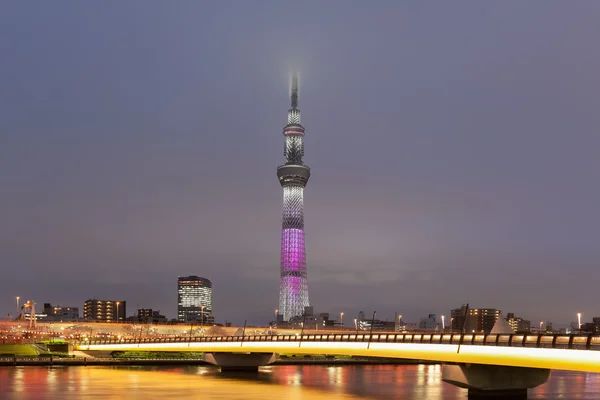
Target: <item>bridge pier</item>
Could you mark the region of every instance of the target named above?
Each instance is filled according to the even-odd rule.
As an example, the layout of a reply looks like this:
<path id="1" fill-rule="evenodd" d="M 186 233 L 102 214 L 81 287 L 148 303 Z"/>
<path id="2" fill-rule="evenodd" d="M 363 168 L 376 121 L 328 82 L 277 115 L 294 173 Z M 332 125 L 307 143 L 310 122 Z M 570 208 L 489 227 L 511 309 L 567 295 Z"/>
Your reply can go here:
<path id="1" fill-rule="evenodd" d="M 468 389 L 468 399 L 486 399 L 490 398 L 507 399 L 527 399 L 527 389 L 536 387 L 548 381 L 551 371 L 547 369 L 526 368 L 475 364 L 460 364 L 456 365 L 442 365 L 442 380 L 453 385 Z"/>
<path id="2" fill-rule="evenodd" d="M 271 363 L 275 360 L 275 353 L 219 353 L 203 353 L 203 360 L 209 363 L 220 367 L 220 372 L 257 372 L 259 367 L 267 365 Z"/>

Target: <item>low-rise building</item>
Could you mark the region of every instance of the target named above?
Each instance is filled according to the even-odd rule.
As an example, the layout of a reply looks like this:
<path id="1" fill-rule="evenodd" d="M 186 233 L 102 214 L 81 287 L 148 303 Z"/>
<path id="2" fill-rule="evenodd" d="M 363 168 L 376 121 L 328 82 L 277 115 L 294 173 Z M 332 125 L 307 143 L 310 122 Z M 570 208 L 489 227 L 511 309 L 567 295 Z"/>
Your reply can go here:
<path id="1" fill-rule="evenodd" d="M 84 302 L 84 319 L 92 321 L 117 322 L 126 320 L 126 301 L 101 300 L 91 299 Z"/>
<path id="2" fill-rule="evenodd" d="M 590 322 L 584 323 L 581 325 L 581 329 L 576 330 L 572 333 L 579 333 L 580 330 L 583 333 L 596 335 L 600 334 L 600 317 L 594 317 L 591 323 Z"/>
<path id="3" fill-rule="evenodd" d="M 340 323 L 330 318 L 330 314 L 326 312 L 324 313 L 314 314 L 314 308 L 311 306 L 307 306 L 302 316 L 291 317 L 289 321 L 283 321 L 283 315 L 279 314 L 277 316 L 277 320 L 275 325 L 279 328 L 300 328 L 304 327 L 306 329 L 341 329 Z"/>
<path id="4" fill-rule="evenodd" d="M 492 308 L 468 308 L 465 304 L 459 308 L 451 309 L 450 329 L 454 332 L 460 332 L 464 329 L 465 333 L 490 333 L 501 314 L 500 310 Z"/>
<path id="5" fill-rule="evenodd" d="M 387 321 L 371 318 L 366 317 L 364 311 L 360 311 L 357 319 L 355 328 L 358 330 L 369 331 L 371 330 L 371 326 L 374 331 L 388 331 L 393 332 L 396 328 L 396 323 L 395 319 L 391 321 Z"/>
<path id="6" fill-rule="evenodd" d="M 401 320 L 399 325 L 397 325 L 397 329 L 395 329 L 399 332 L 413 332 L 418 330 L 419 324 L 416 322 L 406 322 Z"/>
<path id="7" fill-rule="evenodd" d="M 160 314 L 160 310 L 157 311 L 152 309 L 137 309 L 137 318 L 138 322 L 145 323 L 165 323 L 169 320 L 165 316 Z"/>
<path id="8" fill-rule="evenodd" d="M 418 328 L 419 330 L 428 331 L 434 331 L 437 329 L 437 325 L 436 314 L 430 314 L 425 318 L 421 318 L 419 324 Z"/>
<path id="9" fill-rule="evenodd" d="M 43 320 L 61 322 L 66 322 L 77 321 L 80 319 L 78 307 L 72 307 L 54 306 L 50 303 L 44 303 L 43 313 L 43 317 L 37 320 Z"/>
<path id="10" fill-rule="evenodd" d="M 373 331 L 381 331 L 394 332 L 396 325 L 395 321 L 385 321 L 376 319 L 374 320 L 366 320 L 358 321 L 358 329 L 365 331 L 370 331 L 372 326 Z"/>
<path id="11" fill-rule="evenodd" d="M 520 317 L 515 317 L 514 313 L 507 313 L 506 318 L 505 318 L 513 330 L 517 333 L 530 333 L 530 325 L 531 325 L 529 320 L 525 320 Z"/>

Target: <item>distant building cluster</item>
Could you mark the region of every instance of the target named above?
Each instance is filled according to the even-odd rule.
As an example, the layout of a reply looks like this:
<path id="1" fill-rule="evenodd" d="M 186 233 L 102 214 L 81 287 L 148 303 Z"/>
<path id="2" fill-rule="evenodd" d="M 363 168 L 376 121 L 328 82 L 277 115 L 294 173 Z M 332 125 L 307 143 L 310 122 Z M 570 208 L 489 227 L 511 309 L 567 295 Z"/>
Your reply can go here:
<path id="1" fill-rule="evenodd" d="M 36 313 L 36 317 L 39 319 L 58 322 L 63 322 L 78 321 L 80 317 L 79 314 L 79 307 L 70 307 L 54 306 L 49 303 L 44 303 L 44 307 L 41 314 Z M 30 315 L 26 314 L 26 319 L 30 319 Z"/>
<path id="2" fill-rule="evenodd" d="M 280 313 L 276 309 L 276 319 L 270 324 L 274 327 L 286 329 L 300 328 L 320 330 L 321 329 L 333 329 L 336 325 L 336 321 L 330 318 L 330 314 L 326 312 L 315 314 L 313 306 L 308 306 L 304 308 L 304 312 L 303 315 L 291 317 L 288 321 L 284 320 L 284 314 Z"/>
<path id="3" fill-rule="evenodd" d="M 209 279 L 197 276 L 178 277 L 177 296 L 178 305 L 177 312 L 177 318 L 170 320 L 158 310 L 147 308 L 138 308 L 136 314 L 127 317 L 127 301 L 123 300 L 89 299 L 84 302 L 83 315 L 80 315 L 79 307 L 54 305 L 45 302 L 42 312 L 35 311 L 35 303 L 29 300 L 21 306 L 19 302 L 20 297 L 15 298 L 17 310 L 16 319 L 25 320 L 32 320 L 32 314 L 36 315 L 34 321 L 70 322 L 85 321 L 116 323 L 120 322 L 141 323 L 154 323 L 181 322 L 211 325 L 215 324 L 212 306 L 212 283 Z"/>
<path id="4" fill-rule="evenodd" d="M 397 315 L 391 320 L 384 320 L 376 318 L 376 314 L 366 315 L 364 311 L 360 311 L 356 318 L 347 319 L 344 325 L 343 313 L 339 314 L 339 320 L 331 319 L 329 313 L 314 314 L 313 307 L 305 307 L 305 311 L 302 316 L 292 318 L 288 321 L 284 321 L 283 316 L 277 312 L 276 319 L 271 322 L 271 326 L 279 328 L 298 328 L 324 330 L 341 330 L 402 332 L 467 333 L 485 334 L 496 333 L 508 334 L 512 333 L 525 334 L 529 333 L 538 334 L 571 334 L 576 333 L 600 335 L 600 317 L 593 317 L 592 322 L 572 323 L 569 328 L 554 329 L 552 322 L 541 322 L 532 326 L 531 321 L 518 316 L 511 312 L 504 315 L 500 309 L 494 308 L 471 308 L 467 304 L 450 310 L 449 318 L 432 314 L 422 318 L 417 322 L 408 322 L 403 320 L 401 315 Z"/>
<path id="5" fill-rule="evenodd" d="M 365 315 L 365 311 L 360 311 L 357 318 L 353 319 L 354 325 L 346 324 L 345 329 L 353 329 L 360 331 L 433 332 L 457 333 L 461 332 L 470 333 L 480 333 L 485 334 L 490 333 L 495 329 L 504 332 L 526 333 L 536 331 L 535 327 L 531 327 L 530 321 L 517 316 L 513 313 L 509 313 L 504 317 L 500 309 L 492 308 L 472 308 L 464 305 L 450 311 L 448 320 L 443 316 L 439 317 L 432 313 L 416 322 L 408 322 L 403 320 L 401 315 L 396 315 L 393 320 L 384 320 L 373 317 Z M 303 317 L 297 317 L 287 323 L 280 317 L 271 324 L 282 328 L 302 326 L 303 322 L 305 327 L 314 326 L 315 321 L 322 321 L 317 324 L 321 329 L 321 326 L 342 329 L 342 322 L 328 319 L 330 313 L 323 313 L 318 316 L 327 316 L 327 322 L 322 318 L 314 317 L 312 313 L 312 307 L 307 307 Z M 593 324 L 584 324 L 582 329 L 600 333 L 600 318 L 596 318 Z M 552 323 L 547 323 L 544 331 L 552 332 Z"/>

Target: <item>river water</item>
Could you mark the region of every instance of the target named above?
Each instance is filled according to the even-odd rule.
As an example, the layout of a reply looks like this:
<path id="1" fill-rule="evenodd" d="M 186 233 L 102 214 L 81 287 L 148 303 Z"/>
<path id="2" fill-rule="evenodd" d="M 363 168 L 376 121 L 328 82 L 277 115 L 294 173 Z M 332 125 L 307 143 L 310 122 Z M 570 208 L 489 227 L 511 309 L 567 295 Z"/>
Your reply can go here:
<path id="1" fill-rule="evenodd" d="M 423 399 L 432 400 L 467 399 L 466 391 L 442 382 L 440 365 L 424 365 L 316 366 L 264 366 L 258 374 L 221 374 L 213 367 L 196 366 L 184 367 L 100 367 L 96 366 L 44 367 L 0 367 L 0 400 L 69 400 L 74 399 L 99 400 L 141 399 L 145 400 L 192 399 L 288 399 L 292 400 L 301 399 Z M 600 399 L 600 374 L 555 371 L 549 382 L 529 392 L 529 399 Z"/>

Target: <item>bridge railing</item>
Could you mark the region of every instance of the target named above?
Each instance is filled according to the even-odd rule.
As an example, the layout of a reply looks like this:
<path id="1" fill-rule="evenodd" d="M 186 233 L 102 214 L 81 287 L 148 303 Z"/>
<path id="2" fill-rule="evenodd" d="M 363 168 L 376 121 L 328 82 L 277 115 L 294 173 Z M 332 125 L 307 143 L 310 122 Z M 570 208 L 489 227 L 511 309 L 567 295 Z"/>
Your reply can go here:
<path id="1" fill-rule="evenodd" d="M 73 344 L 81 346 L 94 345 L 125 344 L 180 343 L 259 342 L 340 342 L 391 343 L 448 344 L 467 346 L 472 345 L 567 349 L 592 350 L 600 350 L 600 336 L 586 335 L 558 335 L 502 334 L 415 334 L 408 333 L 399 334 L 346 334 L 337 334 L 281 335 L 216 336 L 155 338 L 80 341 Z"/>

